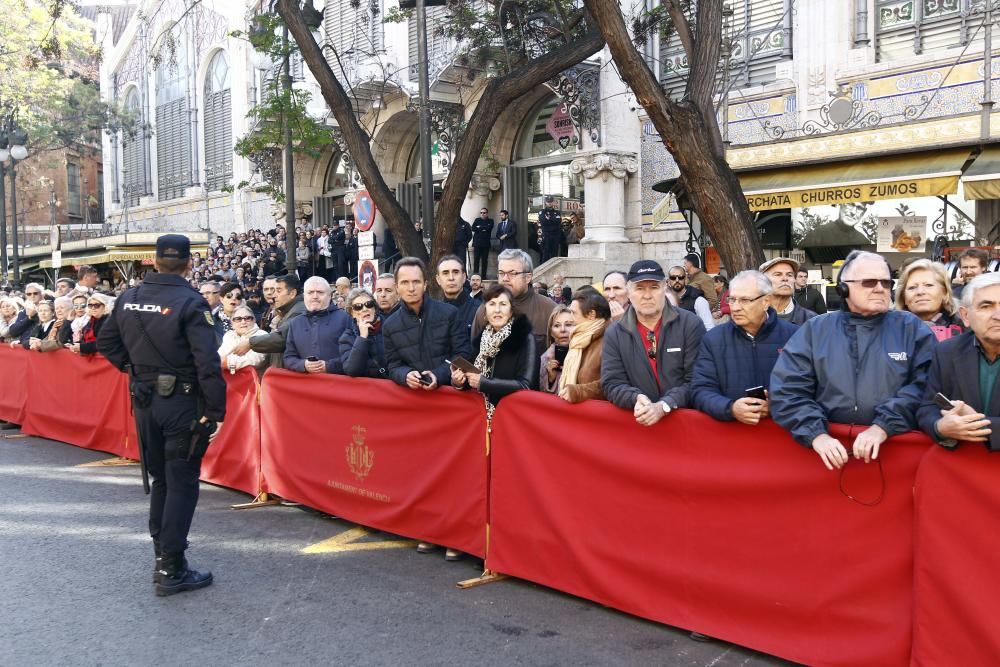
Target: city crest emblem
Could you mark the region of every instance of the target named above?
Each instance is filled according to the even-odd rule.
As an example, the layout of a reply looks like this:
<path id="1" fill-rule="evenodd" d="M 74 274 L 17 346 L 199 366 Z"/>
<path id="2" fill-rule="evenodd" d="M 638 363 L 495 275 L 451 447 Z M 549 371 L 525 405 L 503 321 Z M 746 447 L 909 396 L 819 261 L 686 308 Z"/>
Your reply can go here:
<path id="1" fill-rule="evenodd" d="M 365 439 L 366 429 L 360 425 L 355 425 L 351 428 L 353 433 L 352 442 L 345 447 L 346 456 L 346 460 L 351 471 L 359 481 L 363 481 L 365 477 L 369 474 L 374 465 L 375 452 L 365 444 Z"/>

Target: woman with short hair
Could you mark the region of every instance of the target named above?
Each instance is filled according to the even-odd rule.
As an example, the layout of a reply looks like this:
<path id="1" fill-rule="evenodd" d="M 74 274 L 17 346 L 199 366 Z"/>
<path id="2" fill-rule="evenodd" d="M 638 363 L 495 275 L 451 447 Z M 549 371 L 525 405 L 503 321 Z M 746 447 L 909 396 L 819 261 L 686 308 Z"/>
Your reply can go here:
<path id="1" fill-rule="evenodd" d="M 54 300 L 55 323 L 48 335 L 45 339 L 41 340 L 38 349 L 43 352 L 49 352 L 61 349 L 68 343 L 72 341 L 72 329 L 71 324 L 73 316 L 73 300 L 68 296 L 62 296 Z"/>
<path id="2" fill-rule="evenodd" d="M 939 341 L 959 335 L 965 330 L 954 304 L 950 282 L 944 265 L 925 259 L 919 259 L 906 266 L 901 272 L 895 296 L 895 304 L 897 309 L 911 312 L 925 322 L 935 335 Z"/>
<path id="3" fill-rule="evenodd" d="M 243 305 L 243 288 L 238 282 L 226 282 L 220 286 L 220 307 L 216 314 L 222 325 L 224 332 L 232 331 L 232 326 L 231 319 L 237 306 Z"/>
<path id="4" fill-rule="evenodd" d="M 603 400 L 604 396 L 600 380 L 603 343 L 603 337 L 607 326 L 611 319 L 610 305 L 604 296 L 590 286 L 579 289 L 574 295 L 570 307 L 574 317 L 575 325 L 569 344 L 569 350 L 566 356 L 558 385 L 558 396 L 571 403 L 576 403 L 591 399 Z"/>
<path id="5" fill-rule="evenodd" d="M 339 346 L 341 361 L 345 374 L 354 377 L 387 378 L 387 368 L 382 331 L 383 317 L 371 292 L 363 288 L 354 288 L 348 293 L 346 301 L 348 312 L 352 318 L 352 322 L 345 330 L 339 340 Z"/>
<path id="6" fill-rule="evenodd" d="M 5 343 L 10 343 L 16 341 L 19 337 L 11 336 L 10 329 L 21 327 L 28 318 L 23 308 L 23 304 L 16 297 L 5 296 L 0 299 L 0 339 Z"/>
<path id="7" fill-rule="evenodd" d="M 241 356 L 232 352 L 240 342 L 251 340 L 258 335 L 267 335 L 258 328 L 256 318 L 251 308 L 246 305 L 239 305 L 234 308 L 230 319 L 232 328 L 225 332 L 218 353 L 222 362 L 223 368 L 234 374 L 238 369 L 250 366 L 260 370 L 267 364 L 267 355 L 250 350 Z"/>
<path id="8" fill-rule="evenodd" d="M 66 348 L 77 354 L 88 355 L 97 353 L 97 337 L 113 305 L 113 301 L 104 294 L 94 292 L 88 296 L 87 305 L 87 314 L 89 319 L 80 332 L 80 338 L 79 342 L 67 344 Z"/>
<path id="9" fill-rule="evenodd" d="M 23 340 L 22 345 L 30 350 L 40 351 L 42 340 L 48 338 L 56 323 L 55 313 L 54 308 L 52 303 L 48 301 L 42 301 L 37 304 L 37 309 L 38 323 L 28 332 L 26 340 Z"/>

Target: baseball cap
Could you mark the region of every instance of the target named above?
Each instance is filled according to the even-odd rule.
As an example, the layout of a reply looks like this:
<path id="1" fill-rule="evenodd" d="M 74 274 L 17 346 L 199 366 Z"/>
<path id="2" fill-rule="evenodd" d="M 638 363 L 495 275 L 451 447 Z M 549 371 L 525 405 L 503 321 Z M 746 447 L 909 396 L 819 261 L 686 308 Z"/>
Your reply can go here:
<path id="1" fill-rule="evenodd" d="M 641 260 L 636 262 L 631 266 L 627 276 L 628 282 L 637 282 L 650 280 L 663 281 L 665 278 L 664 272 L 660 264 L 652 260 Z"/>
<path id="2" fill-rule="evenodd" d="M 784 257 L 778 257 L 767 261 L 758 268 L 760 272 L 764 273 L 776 265 L 784 263 L 790 265 L 795 273 L 798 271 L 800 266 L 798 262 L 790 258 Z"/>
<path id="3" fill-rule="evenodd" d="M 190 240 L 185 236 L 177 234 L 165 234 L 158 237 L 156 244 L 156 258 L 177 259 L 181 260 L 190 258 Z"/>

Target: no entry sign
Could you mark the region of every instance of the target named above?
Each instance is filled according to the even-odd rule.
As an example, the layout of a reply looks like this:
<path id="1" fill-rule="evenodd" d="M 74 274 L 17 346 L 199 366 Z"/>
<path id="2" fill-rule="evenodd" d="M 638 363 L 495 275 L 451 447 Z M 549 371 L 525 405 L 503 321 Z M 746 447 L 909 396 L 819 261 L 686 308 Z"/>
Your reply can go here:
<path id="1" fill-rule="evenodd" d="M 363 190 L 357 194 L 353 207 L 356 228 L 361 231 L 369 231 L 373 224 L 376 216 L 377 210 L 368 190 Z"/>

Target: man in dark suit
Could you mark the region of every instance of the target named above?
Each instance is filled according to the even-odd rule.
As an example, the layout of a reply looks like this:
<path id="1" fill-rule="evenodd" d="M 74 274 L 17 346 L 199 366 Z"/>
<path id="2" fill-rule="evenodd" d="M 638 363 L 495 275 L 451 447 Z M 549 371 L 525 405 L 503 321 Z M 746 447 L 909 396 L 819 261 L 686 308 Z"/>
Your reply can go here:
<path id="1" fill-rule="evenodd" d="M 487 275 L 488 261 L 491 245 L 491 237 L 493 228 L 495 223 L 489 216 L 487 208 L 481 209 L 479 217 L 474 220 L 472 227 L 474 256 L 473 267 L 473 273 L 479 273 L 484 279 Z"/>
<path id="2" fill-rule="evenodd" d="M 917 419 L 921 428 L 944 447 L 953 448 L 960 442 L 983 442 L 989 451 L 1000 451 L 1000 392 L 996 389 L 1000 376 L 1000 273 L 978 275 L 963 290 L 960 314 L 970 331 L 939 343 L 935 349 L 924 400 L 917 412 Z M 954 405 L 951 409 L 942 409 L 933 401 L 938 392 L 942 394 Z"/>
<path id="3" fill-rule="evenodd" d="M 509 212 L 505 209 L 499 212 L 500 219 L 497 226 L 496 237 L 499 242 L 499 248 L 501 252 L 507 249 L 515 249 L 518 247 L 516 238 L 517 232 L 516 223 L 509 219 Z"/>
<path id="4" fill-rule="evenodd" d="M 461 258 L 465 265 L 468 261 L 468 247 L 473 238 L 472 228 L 470 224 L 462 218 L 459 217 L 456 227 L 455 235 L 453 245 L 453 254 Z"/>

